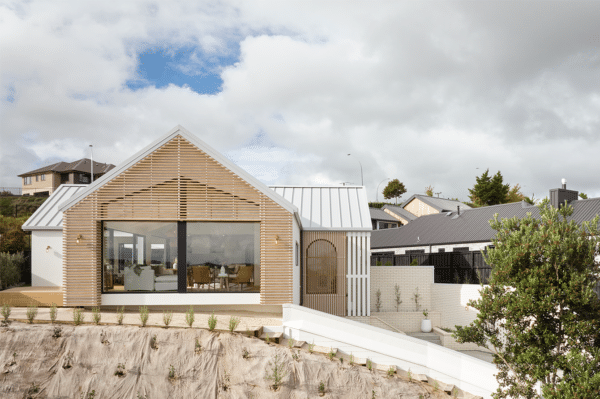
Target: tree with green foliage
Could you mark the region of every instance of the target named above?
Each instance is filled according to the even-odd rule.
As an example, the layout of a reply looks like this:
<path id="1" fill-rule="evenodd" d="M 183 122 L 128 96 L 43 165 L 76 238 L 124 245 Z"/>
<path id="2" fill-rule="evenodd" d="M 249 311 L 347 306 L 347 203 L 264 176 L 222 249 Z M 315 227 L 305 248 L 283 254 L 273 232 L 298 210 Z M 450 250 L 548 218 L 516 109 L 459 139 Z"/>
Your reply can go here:
<path id="1" fill-rule="evenodd" d="M 433 197 L 433 191 L 434 187 L 432 187 L 431 185 L 425 188 L 425 192 L 427 196 Z"/>
<path id="2" fill-rule="evenodd" d="M 383 191 L 384 198 L 387 199 L 395 198 L 397 203 L 398 198 L 402 196 L 406 191 L 404 184 L 397 179 L 392 179 L 387 185 Z"/>
<path id="3" fill-rule="evenodd" d="M 581 199 L 588 199 L 588 196 L 584 193 L 583 192 L 578 194 Z"/>
<path id="4" fill-rule="evenodd" d="M 15 253 L 24 251 L 30 248 L 30 239 L 27 233 L 22 230 L 22 226 L 29 216 L 23 216 L 18 218 L 10 217 L 0 216 L 0 252 L 4 252 Z"/>
<path id="5" fill-rule="evenodd" d="M 0 215 L 5 216 L 11 216 L 13 213 L 13 209 L 11 200 L 7 197 L 0 197 Z"/>
<path id="6" fill-rule="evenodd" d="M 510 189 L 510 184 L 503 184 L 503 178 L 499 170 L 493 177 L 488 176 L 489 168 L 482 175 L 481 177 L 476 177 L 476 183 L 472 189 L 469 189 L 469 200 L 477 207 L 494 205 L 507 203 L 507 199 Z"/>
<path id="7" fill-rule="evenodd" d="M 552 399 L 597 398 L 600 391 L 600 301 L 593 290 L 600 274 L 600 263 L 594 258 L 600 253 L 599 216 L 579 226 L 573 221 L 567 222 L 567 217 L 573 214 L 573 208 L 567 205 L 554 209 L 546 198 L 539 205 L 540 219 L 533 219 L 530 212 L 524 219 L 511 218 L 499 221 L 497 213 L 489 225 L 498 232 L 493 241 L 495 248 L 489 249 L 485 257 L 488 264 L 492 265 L 492 273 L 489 285 L 482 288 L 480 298 L 467 304 L 479 311 L 476 320 L 466 327 L 457 326 L 455 336 L 460 343 L 469 342 L 492 349 L 499 372 L 496 377 L 500 385 L 493 398 L 539 398 Z M 541 396 L 534 386 L 541 384 Z"/>

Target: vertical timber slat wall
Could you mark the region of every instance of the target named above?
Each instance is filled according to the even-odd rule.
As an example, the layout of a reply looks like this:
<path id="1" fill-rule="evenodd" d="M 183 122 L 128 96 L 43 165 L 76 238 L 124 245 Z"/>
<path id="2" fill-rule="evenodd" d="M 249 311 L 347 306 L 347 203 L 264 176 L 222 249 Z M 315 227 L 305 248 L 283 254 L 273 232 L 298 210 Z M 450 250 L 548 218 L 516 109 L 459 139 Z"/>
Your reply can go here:
<path id="1" fill-rule="evenodd" d="M 260 242 L 261 304 L 278 304 L 292 302 L 293 215 L 274 201 L 178 134 L 172 139 L 115 177 L 100 188 L 63 213 L 63 239 L 64 257 L 63 280 L 65 306 L 98 306 L 101 300 L 101 279 L 102 239 L 101 222 L 105 220 L 120 221 L 187 221 L 228 222 L 239 221 L 260 222 Z M 275 243 L 275 235 L 279 235 L 279 244 Z M 79 234 L 81 238 L 77 244 Z"/>
<path id="2" fill-rule="evenodd" d="M 349 316 L 366 316 L 370 315 L 370 268 L 367 255 L 370 247 L 370 232 L 347 232 L 348 250 L 348 262 L 347 271 L 348 285 L 349 289 L 347 303 Z"/>
<path id="3" fill-rule="evenodd" d="M 345 299 L 347 290 L 345 273 L 346 267 L 346 232 L 334 231 L 302 231 L 302 247 L 303 254 L 302 258 L 303 266 L 303 306 L 338 316 L 346 316 L 346 306 Z M 336 261 L 334 275 L 329 275 L 328 277 L 335 280 L 335 292 L 319 293 L 311 292 L 311 285 L 309 273 L 310 273 L 308 265 L 309 260 L 307 255 L 311 244 L 317 244 L 321 241 L 333 245 L 336 253 Z"/>

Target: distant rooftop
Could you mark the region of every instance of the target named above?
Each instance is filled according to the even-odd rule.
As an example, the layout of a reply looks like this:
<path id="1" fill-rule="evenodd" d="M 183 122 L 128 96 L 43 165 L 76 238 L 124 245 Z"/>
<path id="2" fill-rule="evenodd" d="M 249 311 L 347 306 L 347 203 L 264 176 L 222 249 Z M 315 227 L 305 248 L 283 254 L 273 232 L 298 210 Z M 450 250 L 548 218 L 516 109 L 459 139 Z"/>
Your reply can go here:
<path id="1" fill-rule="evenodd" d="M 76 172 L 91 173 L 91 160 L 87 158 L 83 158 L 73 162 L 60 162 L 53 164 L 31 171 L 19 175 L 17 176 L 22 177 L 48 172 L 55 172 L 59 173 L 72 172 Z M 106 173 L 116 166 L 112 164 L 100 163 L 94 161 L 94 174 Z"/>

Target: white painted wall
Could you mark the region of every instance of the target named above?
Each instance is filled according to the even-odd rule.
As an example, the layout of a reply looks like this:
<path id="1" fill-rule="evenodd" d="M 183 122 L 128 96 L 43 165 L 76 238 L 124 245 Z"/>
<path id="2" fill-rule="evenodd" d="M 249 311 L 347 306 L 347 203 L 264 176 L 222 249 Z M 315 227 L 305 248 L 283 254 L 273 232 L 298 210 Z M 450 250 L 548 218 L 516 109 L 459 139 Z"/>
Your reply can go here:
<path id="1" fill-rule="evenodd" d="M 444 327 L 454 329 L 456 325 L 466 326 L 476 319 L 478 311 L 466 304 L 471 300 L 476 300 L 480 298 L 480 290 L 483 288 L 478 284 L 432 284 L 431 300 L 433 309 L 440 312 L 441 316 L 441 323 L 440 327 Z"/>
<path id="2" fill-rule="evenodd" d="M 294 216 L 293 231 L 293 241 L 292 245 L 293 265 L 293 272 L 292 276 L 293 280 L 293 295 L 292 299 L 294 304 L 299 305 L 300 303 L 300 281 L 301 275 L 300 271 L 301 257 L 301 250 L 300 239 L 301 235 L 299 223 Z"/>
<path id="3" fill-rule="evenodd" d="M 477 251 L 484 250 L 487 245 L 492 245 L 491 240 L 490 242 L 470 243 L 457 244 L 445 245 L 432 245 L 398 248 L 393 248 L 375 249 L 371 250 L 371 253 L 392 252 L 397 255 L 401 255 L 406 254 L 406 250 L 423 250 L 427 253 L 435 253 L 439 252 L 439 249 L 443 249 L 447 252 L 452 252 L 453 248 L 464 247 L 469 247 L 469 251 Z"/>
<path id="4" fill-rule="evenodd" d="M 416 305 L 414 299 L 414 295 L 418 289 L 419 301 L 419 312 L 425 309 L 432 310 L 436 310 L 431 301 L 434 278 L 434 266 L 372 266 L 370 269 L 371 288 L 370 299 L 372 316 L 376 314 L 376 294 L 377 290 L 381 290 L 381 301 L 382 303 L 381 312 L 395 312 L 395 285 L 399 285 L 402 303 L 399 308 L 399 312 L 416 312 Z"/>
<path id="5" fill-rule="evenodd" d="M 62 230 L 49 230 L 45 231 L 37 230 L 33 230 L 31 238 L 32 239 L 31 252 L 32 262 L 31 266 L 32 280 L 32 286 L 44 287 L 55 286 L 62 286 L 63 272 Z M 50 247 L 46 253 L 47 246 Z"/>
<path id="6" fill-rule="evenodd" d="M 498 384 L 494 375 L 499 370 L 492 364 L 475 358 L 425 341 L 310 309 L 290 304 L 283 304 L 283 328 L 285 334 L 297 340 L 303 340 L 321 346 L 338 348 L 341 352 L 361 358 L 369 358 L 376 364 L 395 365 L 406 371 L 410 369 L 412 373 L 424 374 L 437 380 L 454 385 L 467 392 L 487 398 L 491 398 L 491 393 L 497 389 Z"/>
<path id="7" fill-rule="evenodd" d="M 154 305 L 246 305 L 260 305 L 260 293 L 181 293 L 117 293 L 115 294 L 101 294 L 101 306 L 131 306 Z"/>

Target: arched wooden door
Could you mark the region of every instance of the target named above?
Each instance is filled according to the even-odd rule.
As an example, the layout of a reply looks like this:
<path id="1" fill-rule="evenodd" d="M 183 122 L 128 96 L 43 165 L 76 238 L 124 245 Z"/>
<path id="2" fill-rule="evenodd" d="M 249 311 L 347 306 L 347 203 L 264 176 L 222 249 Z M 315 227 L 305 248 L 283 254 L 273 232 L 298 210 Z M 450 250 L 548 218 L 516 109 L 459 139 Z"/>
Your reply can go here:
<path id="1" fill-rule="evenodd" d="M 346 267 L 345 258 L 345 232 L 304 232 L 303 243 L 304 247 L 303 305 L 310 308 L 332 314 L 342 316 L 346 316 L 346 286 L 345 271 Z"/>

